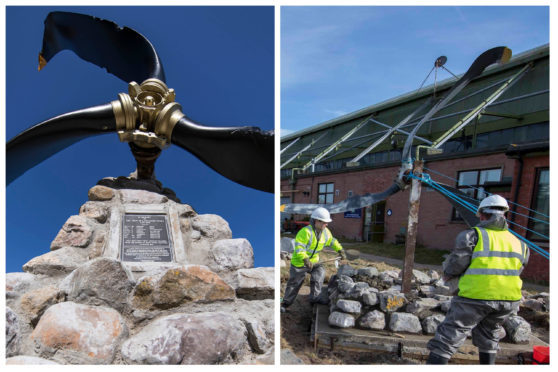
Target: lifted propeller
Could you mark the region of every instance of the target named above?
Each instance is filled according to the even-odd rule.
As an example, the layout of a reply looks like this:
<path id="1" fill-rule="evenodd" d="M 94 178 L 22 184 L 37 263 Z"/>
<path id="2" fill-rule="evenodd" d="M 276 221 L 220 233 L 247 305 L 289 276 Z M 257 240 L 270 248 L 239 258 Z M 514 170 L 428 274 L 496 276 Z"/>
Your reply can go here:
<path id="1" fill-rule="evenodd" d="M 104 68 L 109 72 L 129 83 L 129 93 L 120 93 L 117 100 L 107 104 L 65 114 L 40 123 L 19 134 L 7 143 L 7 183 L 10 183 L 26 171 L 49 157 L 74 143 L 90 136 L 117 131 L 121 141 L 128 142 L 138 163 L 138 178 L 152 178 L 153 165 L 161 150 L 174 144 L 190 152 L 207 165 L 222 175 L 239 184 L 266 192 L 274 192 L 274 133 L 255 127 L 208 127 L 194 122 L 182 113 L 180 104 L 175 101 L 175 91 L 167 87 L 161 62 L 151 43 L 142 35 L 127 27 L 121 28 L 112 22 L 86 15 L 66 12 L 52 12 L 46 18 L 42 50 L 39 56 L 39 70 L 59 52 L 65 49 L 72 50 L 81 58 Z"/>

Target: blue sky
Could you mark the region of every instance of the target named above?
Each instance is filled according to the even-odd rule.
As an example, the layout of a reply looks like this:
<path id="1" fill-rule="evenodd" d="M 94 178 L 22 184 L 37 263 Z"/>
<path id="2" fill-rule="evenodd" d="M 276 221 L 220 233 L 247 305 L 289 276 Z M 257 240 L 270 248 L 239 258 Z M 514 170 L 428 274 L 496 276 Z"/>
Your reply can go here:
<path id="1" fill-rule="evenodd" d="M 549 43 L 549 8 L 541 6 L 535 7 L 477 7 L 473 6 L 455 7 L 391 7 L 369 6 L 365 7 L 282 7 L 281 12 L 281 135 L 288 134 L 417 89 L 429 72 L 438 56 L 445 55 L 448 59 L 445 67 L 455 74 L 463 74 L 480 53 L 495 46 L 508 46 L 515 54 Z M 438 81 L 452 77 L 449 73 L 439 68 Z M 434 80 L 434 72 L 425 85 L 432 84 Z"/>
<path id="2" fill-rule="evenodd" d="M 6 141 L 26 128 L 59 114 L 116 100 L 118 92 L 127 92 L 127 84 L 97 67 L 80 59 L 71 52 L 65 51 L 54 57 L 41 72 L 37 71 L 37 57 L 42 45 L 43 22 L 49 11 L 60 10 L 79 12 L 107 19 L 139 31 L 151 41 L 163 62 L 168 86 L 174 89 L 186 115 L 202 124 L 212 126 L 231 126 L 252 125 L 267 130 L 274 129 L 274 7 L 142 7 L 134 8 L 112 7 L 6 7 L 6 108 Z M 88 190 L 104 177 L 128 176 L 135 168 L 135 162 L 126 143 L 120 143 L 115 133 L 86 139 L 53 156 L 26 173 L 6 188 L 6 272 L 20 271 L 23 264 L 33 257 L 49 252 L 50 244 L 68 217 L 77 214 L 80 206 L 86 202 Z M 210 213 L 219 215 L 229 222 L 234 238 L 248 238 L 254 249 L 256 266 L 274 266 L 274 195 L 241 186 L 219 175 L 183 149 L 172 146 L 162 153 L 156 164 L 156 176 L 165 186 L 174 190 L 183 203 L 189 204 L 200 214 Z"/>

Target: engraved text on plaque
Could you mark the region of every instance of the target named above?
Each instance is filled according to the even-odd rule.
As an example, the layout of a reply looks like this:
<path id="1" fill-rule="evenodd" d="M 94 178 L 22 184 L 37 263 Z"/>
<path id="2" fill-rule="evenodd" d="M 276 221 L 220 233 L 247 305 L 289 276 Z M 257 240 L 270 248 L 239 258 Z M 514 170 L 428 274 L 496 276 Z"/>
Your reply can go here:
<path id="1" fill-rule="evenodd" d="M 122 224 L 121 257 L 122 261 L 141 262 L 172 262 L 172 245 L 169 239 L 169 233 L 167 216 L 163 214 L 131 214 L 125 213 Z"/>

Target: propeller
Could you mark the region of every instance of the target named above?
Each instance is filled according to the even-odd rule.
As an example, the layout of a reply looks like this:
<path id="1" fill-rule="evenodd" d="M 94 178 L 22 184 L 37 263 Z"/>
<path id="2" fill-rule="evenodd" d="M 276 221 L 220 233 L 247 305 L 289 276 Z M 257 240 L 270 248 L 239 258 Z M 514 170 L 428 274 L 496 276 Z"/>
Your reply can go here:
<path id="1" fill-rule="evenodd" d="M 274 131 L 263 131 L 256 127 L 210 127 L 197 123 L 185 116 L 179 103 L 175 102 L 175 91 L 167 87 L 162 63 L 153 46 L 144 36 L 127 27 L 120 27 L 113 22 L 86 15 L 67 12 L 52 12 L 46 18 L 42 49 L 39 56 L 39 71 L 61 50 L 71 50 L 81 58 L 103 68 L 129 84 L 128 93 L 119 93 L 118 99 L 107 104 L 67 113 L 40 123 L 15 136 L 7 144 L 6 151 L 8 184 L 37 164 L 74 143 L 90 136 L 117 132 L 121 141 L 128 142 L 138 164 L 138 178 L 151 178 L 153 174 L 153 164 L 162 149 L 174 144 L 190 152 L 207 165 L 226 178 L 245 186 L 267 192 L 274 192 Z"/>
<path id="2" fill-rule="evenodd" d="M 414 138 L 423 123 L 427 122 L 433 115 L 444 107 L 465 87 L 474 79 L 479 76 L 489 65 L 496 63 L 506 63 L 511 57 L 511 50 L 506 47 L 495 47 L 484 52 L 476 58 L 467 71 L 451 88 L 443 97 L 439 99 L 417 124 L 408 136 L 402 152 L 402 164 L 394 183 L 383 192 L 353 196 L 343 201 L 333 204 L 284 204 L 280 206 L 280 211 L 285 213 L 310 214 L 318 207 L 324 207 L 331 213 L 341 213 L 375 204 L 406 188 L 410 180 L 408 176 L 412 169 L 411 149 Z M 449 202 L 454 206 L 469 226 L 475 226 L 479 221 L 475 214 L 469 211 L 454 200 L 444 195 Z M 447 185 L 439 184 L 443 188 L 456 194 L 466 196 L 459 190 Z M 443 66 L 447 60 L 446 56 L 441 56 L 435 62 L 435 67 Z"/>

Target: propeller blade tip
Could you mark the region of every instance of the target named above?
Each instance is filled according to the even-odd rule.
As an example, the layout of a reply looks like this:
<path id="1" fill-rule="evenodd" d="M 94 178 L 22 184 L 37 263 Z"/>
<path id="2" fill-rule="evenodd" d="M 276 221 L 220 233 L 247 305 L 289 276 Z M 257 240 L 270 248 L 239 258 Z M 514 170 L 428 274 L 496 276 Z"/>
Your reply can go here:
<path id="1" fill-rule="evenodd" d="M 46 66 L 47 62 L 47 60 L 41 55 L 43 54 L 39 54 L 39 60 L 38 71 L 40 71 Z"/>
<path id="2" fill-rule="evenodd" d="M 280 212 L 284 212 L 285 208 L 285 205 L 284 204 L 280 206 Z"/>
<path id="3" fill-rule="evenodd" d="M 506 63 L 511 59 L 512 53 L 511 49 L 505 47 L 501 57 L 500 62 L 501 64 Z"/>

